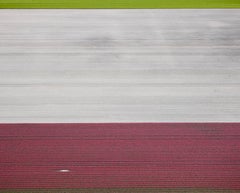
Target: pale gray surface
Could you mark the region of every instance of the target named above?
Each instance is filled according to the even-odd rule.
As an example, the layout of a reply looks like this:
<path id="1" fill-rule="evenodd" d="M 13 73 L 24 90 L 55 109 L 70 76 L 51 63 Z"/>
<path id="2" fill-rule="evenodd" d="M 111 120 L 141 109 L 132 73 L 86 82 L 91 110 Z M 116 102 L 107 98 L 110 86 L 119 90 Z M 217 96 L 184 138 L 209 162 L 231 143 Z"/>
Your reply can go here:
<path id="1" fill-rule="evenodd" d="M 170 122 L 217 122 L 240 121 L 240 10 L 229 10 L 0 10 L 0 122 Z"/>

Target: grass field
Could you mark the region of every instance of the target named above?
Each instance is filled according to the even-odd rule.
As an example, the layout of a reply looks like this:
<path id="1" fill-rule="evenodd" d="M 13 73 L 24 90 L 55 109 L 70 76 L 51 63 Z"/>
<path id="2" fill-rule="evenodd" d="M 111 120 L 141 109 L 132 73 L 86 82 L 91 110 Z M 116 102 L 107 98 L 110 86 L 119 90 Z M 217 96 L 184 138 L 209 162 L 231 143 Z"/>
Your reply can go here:
<path id="1" fill-rule="evenodd" d="M 240 8 L 240 0 L 0 0 L 0 8 Z"/>

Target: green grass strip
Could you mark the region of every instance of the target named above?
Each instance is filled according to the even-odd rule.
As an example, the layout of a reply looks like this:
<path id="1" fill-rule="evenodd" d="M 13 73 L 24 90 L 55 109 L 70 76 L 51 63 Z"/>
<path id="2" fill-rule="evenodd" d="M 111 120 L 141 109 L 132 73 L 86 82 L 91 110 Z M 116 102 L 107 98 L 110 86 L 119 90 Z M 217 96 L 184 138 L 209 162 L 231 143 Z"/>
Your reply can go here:
<path id="1" fill-rule="evenodd" d="M 0 8 L 240 8 L 240 0 L 0 0 Z"/>

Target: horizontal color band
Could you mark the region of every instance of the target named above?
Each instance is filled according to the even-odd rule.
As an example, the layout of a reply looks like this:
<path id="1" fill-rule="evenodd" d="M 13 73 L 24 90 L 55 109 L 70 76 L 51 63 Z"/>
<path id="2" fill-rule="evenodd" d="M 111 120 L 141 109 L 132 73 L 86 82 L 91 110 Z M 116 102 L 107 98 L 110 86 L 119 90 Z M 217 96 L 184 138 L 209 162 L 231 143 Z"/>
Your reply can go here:
<path id="1" fill-rule="evenodd" d="M 0 188 L 113 188 L 187 188 L 236 189 L 240 189 L 240 123 L 108 123 L 94 124 L 0 124 Z"/>
<path id="2" fill-rule="evenodd" d="M 89 188 L 87 189 L 19 189 L 21 190 L 13 189 L 0 189 L 0 193 L 239 193 L 239 191 L 235 190 L 231 190 L 221 189 L 223 190 L 217 189 L 205 189 L 179 188 L 171 189 L 145 188 L 114 188 L 98 189 L 94 188 L 94 189 Z"/>
<path id="3" fill-rule="evenodd" d="M 240 8 L 240 0 L 0 0 L 0 8 Z"/>

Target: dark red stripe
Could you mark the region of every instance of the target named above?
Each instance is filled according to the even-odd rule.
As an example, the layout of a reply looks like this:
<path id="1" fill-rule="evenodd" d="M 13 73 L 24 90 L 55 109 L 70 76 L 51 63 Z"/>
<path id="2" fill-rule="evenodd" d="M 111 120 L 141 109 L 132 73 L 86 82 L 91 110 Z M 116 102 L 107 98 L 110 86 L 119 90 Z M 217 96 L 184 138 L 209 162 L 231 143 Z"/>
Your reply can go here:
<path id="1" fill-rule="evenodd" d="M 126 188 L 137 187 L 179 188 L 183 187 L 198 188 L 213 188 L 240 189 L 240 123 L 108 123 L 110 124 L 101 123 L 97 124 L 0 124 L 0 188 L 89 188 L 122 187 Z M 70 172 L 59 172 L 66 169 Z"/>

